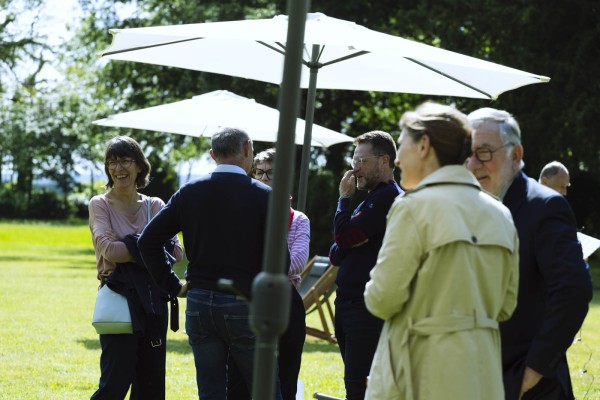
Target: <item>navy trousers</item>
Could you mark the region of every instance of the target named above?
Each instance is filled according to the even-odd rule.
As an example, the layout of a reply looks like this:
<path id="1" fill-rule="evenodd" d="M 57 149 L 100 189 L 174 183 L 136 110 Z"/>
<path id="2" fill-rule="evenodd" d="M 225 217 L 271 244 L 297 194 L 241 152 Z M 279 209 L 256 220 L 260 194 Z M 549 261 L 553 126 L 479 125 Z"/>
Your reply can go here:
<path id="1" fill-rule="evenodd" d="M 335 305 L 335 333 L 342 358 L 344 362 L 344 380 L 347 400 L 363 400 L 366 392 L 366 383 L 377 346 L 379 338 L 383 325 L 383 320 L 375 317 L 367 310 L 363 298 L 351 299 L 344 299 L 336 298 Z"/>
<path id="2" fill-rule="evenodd" d="M 130 334 L 108 334 L 100 335 L 100 342 L 102 350 L 100 361 L 101 374 L 97 391 L 91 396 L 91 400 L 124 400 L 131 385 L 130 400 L 165 400 L 166 346 L 166 338 L 168 322 L 168 310 L 167 303 L 161 303 L 162 311 L 160 326 L 160 336 L 163 344 L 154 348 L 149 337 Z"/>
<path id="3" fill-rule="evenodd" d="M 289 326 L 280 338 L 279 343 L 278 365 L 279 369 L 279 377 L 282 395 L 283 400 L 295 400 L 296 396 L 298 376 L 300 371 L 302 354 L 306 336 L 306 314 L 300 294 L 292 287 L 292 295 Z"/>

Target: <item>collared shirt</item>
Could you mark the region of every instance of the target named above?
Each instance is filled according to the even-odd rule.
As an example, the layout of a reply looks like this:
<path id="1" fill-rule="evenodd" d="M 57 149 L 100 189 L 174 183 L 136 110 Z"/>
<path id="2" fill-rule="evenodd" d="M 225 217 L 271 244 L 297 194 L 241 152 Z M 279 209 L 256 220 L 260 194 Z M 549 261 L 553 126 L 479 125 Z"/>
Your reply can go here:
<path id="1" fill-rule="evenodd" d="M 216 173 L 235 173 L 240 174 L 247 175 L 249 174 L 240 167 L 236 165 L 226 164 L 220 164 L 211 172 Z"/>

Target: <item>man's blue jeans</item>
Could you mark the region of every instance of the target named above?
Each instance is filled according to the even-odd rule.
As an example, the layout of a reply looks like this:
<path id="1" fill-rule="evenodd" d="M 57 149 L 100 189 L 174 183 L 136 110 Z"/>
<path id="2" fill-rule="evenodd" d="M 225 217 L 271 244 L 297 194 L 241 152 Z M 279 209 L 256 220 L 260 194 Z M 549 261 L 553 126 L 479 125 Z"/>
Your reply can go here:
<path id="1" fill-rule="evenodd" d="M 228 355 L 232 358 L 248 388 L 252 388 L 252 377 L 254 353 L 255 337 L 249 327 L 249 305 L 242 300 L 237 299 L 236 295 L 199 289 L 190 289 L 187 295 L 186 322 L 186 329 L 194 356 L 199 397 L 203 400 L 226 400 L 226 368 Z M 280 398 L 279 389 L 276 398 Z"/>

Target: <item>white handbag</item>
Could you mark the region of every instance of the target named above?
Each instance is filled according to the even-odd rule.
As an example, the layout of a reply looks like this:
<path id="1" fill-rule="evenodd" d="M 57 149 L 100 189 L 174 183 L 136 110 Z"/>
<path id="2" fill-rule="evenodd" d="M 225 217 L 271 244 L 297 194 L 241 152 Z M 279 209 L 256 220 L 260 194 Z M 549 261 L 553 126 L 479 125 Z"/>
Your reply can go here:
<path id="1" fill-rule="evenodd" d="M 92 324 L 98 334 L 124 334 L 133 333 L 131 316 L 127 300 L 124 296 L 111 290 L 105 283 L 98 291 L 93 315 Z M 150 205 L 150 199 L 148 196 L 146 200 L 147 208 L 147 222 L 151 220 Z"/>
<path id="2" fill-rule="evenodd" d="M 125 334 L 133 332 L 130 312 L 127 300 L 124 296 L 111 290 L 105 283 L 98 291 L 94 311 L 92 324 L 98 334 Z"/>

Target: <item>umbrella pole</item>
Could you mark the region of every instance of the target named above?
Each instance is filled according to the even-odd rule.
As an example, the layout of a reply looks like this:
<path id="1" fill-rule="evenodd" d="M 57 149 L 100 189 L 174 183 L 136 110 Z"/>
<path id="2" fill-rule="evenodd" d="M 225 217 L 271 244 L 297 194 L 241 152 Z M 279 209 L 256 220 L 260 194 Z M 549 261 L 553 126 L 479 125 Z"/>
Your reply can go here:
<path id="1" fill-rule="evenodd" d="M 288 0 L 287 4 L 289 20 L 287 35 L 287 50 L 284 62 L 284 68 L 279 100 L 280 115 L 277 142 L 277 167 L 273 182 L 273 189 L 269 203 L 263 265 L 263 270 L 255 279 L 252 286 L 252 299 L 250 307 L 250 326 L 256 336 L 253 375 L 252 398 L 262 400 L 274 400 L 277 365 L 277 348 L 279 336 L 284 332 L 288 324 L 292 288 L 284 271 L 288 264 L 286 260 L 288 223 L 289 219 L 289 195 L 291 187 L 295 151 L 295 130 L 299 104 L 301 66 L 306 17 L 309 6 L 309 0 Z"/>
<path id="2" fill-rule="evenodd" d="M 312 137 L 312 128 L 314 120 L 314 115 L 316 92 L 316 86 L 318 74 L 318 60 L 320 49 L 320 45 L 313 45 L 310 66 L 310 72 L 309 85 L 307 94 L 307 98 L 305 120 L 305 132 L 301 163 L 299 182 L 297 207 L 299 211 L 305 212 L 306 207 L 307 185 L 310 162 L 310 153 Z"/>

